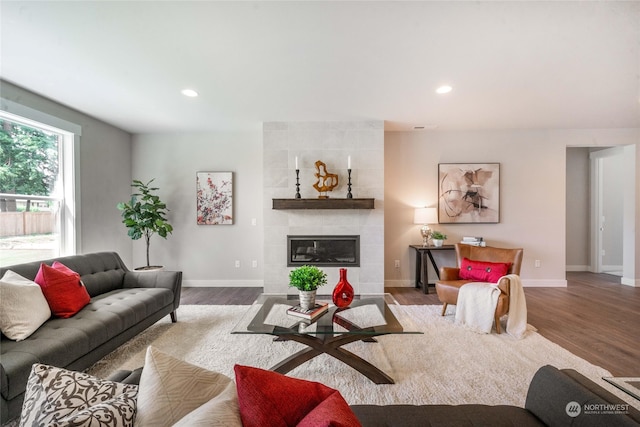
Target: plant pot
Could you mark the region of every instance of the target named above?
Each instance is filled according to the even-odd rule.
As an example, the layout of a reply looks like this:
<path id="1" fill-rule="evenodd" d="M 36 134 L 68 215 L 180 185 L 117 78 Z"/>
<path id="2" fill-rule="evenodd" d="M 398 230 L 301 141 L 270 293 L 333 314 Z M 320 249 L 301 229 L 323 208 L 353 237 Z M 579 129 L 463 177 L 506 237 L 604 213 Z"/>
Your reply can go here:
<path id="1" fill-rule="evenodd" d="M 443 245 L 444 240 L 440 239 L 432 239 L 434 247 L 442 247 Z"/>
<path id="2" fill-rule="evenodd" d="M 300 303 L 301 308 L 305 310 L 309 310 L 315 306 L 316 296 L 317 290 L 312 290 L 314 291 L 299 291 Z"/>

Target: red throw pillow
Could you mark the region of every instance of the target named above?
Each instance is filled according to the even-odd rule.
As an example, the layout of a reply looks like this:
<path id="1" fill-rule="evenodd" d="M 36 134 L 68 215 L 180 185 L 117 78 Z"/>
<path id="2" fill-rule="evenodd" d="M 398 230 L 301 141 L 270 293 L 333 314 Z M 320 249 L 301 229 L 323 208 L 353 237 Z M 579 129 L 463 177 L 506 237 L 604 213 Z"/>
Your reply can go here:
<path id="1" fill-rule="evenodd" d="M 239 365 L 235 365 L 236 384 L 241 418 L 244 427 L 283 426 L 357 426 L 361 425 L 354 413 L 338 391 L 319 383 L 293 378 L 271 371 Z"/>
<path id="2" fill-rule="evenodd" d="M 482 261 L 475 261 L 464 257 L 461 263 L 459 275 L 461 279 L 471 280 L 483 282 L 497 283 L 500 278 L 506 275 L 512 263 L 497 263 Z"/>
<path id="3" fill-rule="evenodd" d="M 34 281 L 40 286 L 53 314 L 58 317 L 64 318 L 68 318 L 74 315 L 90 302 L 90 297 L 85 287 L 81 281 L 80 275 L 57 261 L 51 266 L 42 263 Z"/>

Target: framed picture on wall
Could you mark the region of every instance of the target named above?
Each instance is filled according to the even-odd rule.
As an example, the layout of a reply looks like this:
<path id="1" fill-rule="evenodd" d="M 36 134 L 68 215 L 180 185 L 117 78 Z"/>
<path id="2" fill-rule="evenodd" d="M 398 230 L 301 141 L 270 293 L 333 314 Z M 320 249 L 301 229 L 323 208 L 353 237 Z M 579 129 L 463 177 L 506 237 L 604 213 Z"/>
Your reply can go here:
<path id="1" fill-rule="evenodd" d="M 197 225 L 212 225 L 233 224 L 233 172 L 196 172 L 196 179 L 197 203 Z"/>
<path id="2" fill-rule="evenodd" d="M 498 223 L 500 208 L 500 163 L 440 163 L 438 167 L 438 215 L 439 223 Z"/>

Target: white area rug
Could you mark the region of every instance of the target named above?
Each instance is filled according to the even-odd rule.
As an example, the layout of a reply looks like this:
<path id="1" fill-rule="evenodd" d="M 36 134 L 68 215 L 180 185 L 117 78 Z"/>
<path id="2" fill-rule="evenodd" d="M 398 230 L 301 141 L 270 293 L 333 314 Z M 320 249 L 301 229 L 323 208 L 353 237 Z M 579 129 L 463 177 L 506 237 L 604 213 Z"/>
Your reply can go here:
<path id="1" fill-rule="evenodd" d="M 591 364 L 544 338 L 536 332 L 529 332 L 523 340 L 516 340 L 505 334 L 482 335 L 464 329 L 453 324 L 453 316 L 440 317 L 441 306 L 421 306 L 402 306 L 396 314 L 407 330 L 420 330 L 424 335 L 390 335 L 378 337 L 378 343 L 353 343 L 344 347 L 371 362 L 393 378 L 397 384 L 387 385 L 376 385 L 355 370 L 328 356 L 321 355 L 290 372 L 290 376 L 321 382 L 340 391 L 349 404 L 452 404 L 475 403 L 494 405 L 503 404 L 524 406 L 528 385 L 538 367 L 548 364 L 561 368 L 573 368 L 634 406 L 638 403 L 600 378 L 610 375 L 606 370 Z M 172 325 L 168 316 L 90 368 L 89 373 L 104 378 L 119 369 L 134 369 L 143 365 L 146 348 L 151 344 L 163 351 L 197 365 L 223 373 L 233 378 L 233 364 L 248 365 L 267 369 L 305 346 L 292 342 L 273 342 L 273 336 L 229 334 L 240 317 L 248 310 L 249 306 L 180 306 L 178 313 L 178 323 Z"/>

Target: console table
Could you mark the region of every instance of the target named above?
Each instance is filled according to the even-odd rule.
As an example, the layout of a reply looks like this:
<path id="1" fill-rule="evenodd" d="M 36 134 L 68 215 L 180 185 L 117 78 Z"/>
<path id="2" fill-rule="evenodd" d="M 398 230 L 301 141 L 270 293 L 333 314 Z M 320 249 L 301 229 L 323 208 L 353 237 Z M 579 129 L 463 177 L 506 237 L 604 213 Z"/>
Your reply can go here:
<path id="1" fill-rule="evenodd" d="M 428 277 L 428 265 L 425 259 L 428 257 L 435 271 L 439 280 L 440 277 L 439 272 L 439 268 L 431 251 L 455 251 L 455 245 L 444 245 L 439 247 L 433 246 L 411 245 L 409 246 L 416 251 L 415 287 L 418 288 L 422 287 L 425 294 L 429 293 L 428 288 L 429 284 Z"/>

